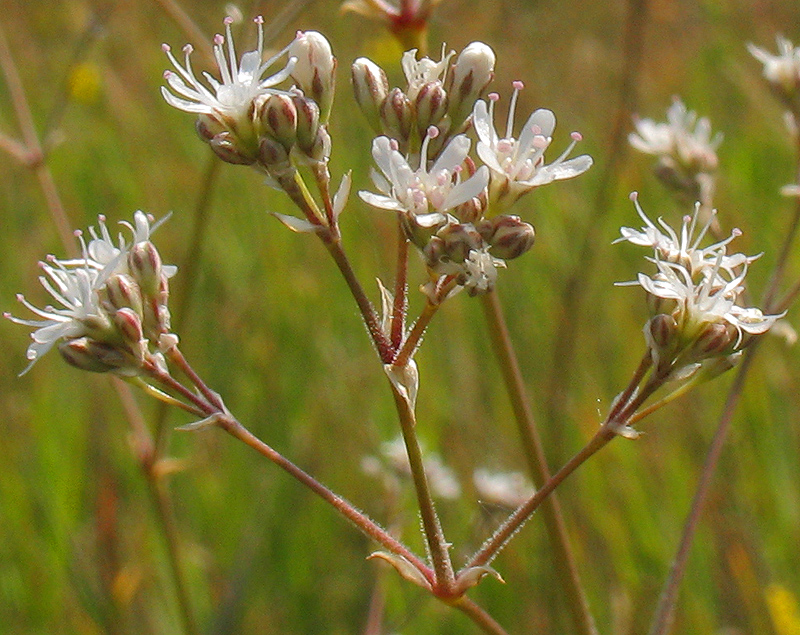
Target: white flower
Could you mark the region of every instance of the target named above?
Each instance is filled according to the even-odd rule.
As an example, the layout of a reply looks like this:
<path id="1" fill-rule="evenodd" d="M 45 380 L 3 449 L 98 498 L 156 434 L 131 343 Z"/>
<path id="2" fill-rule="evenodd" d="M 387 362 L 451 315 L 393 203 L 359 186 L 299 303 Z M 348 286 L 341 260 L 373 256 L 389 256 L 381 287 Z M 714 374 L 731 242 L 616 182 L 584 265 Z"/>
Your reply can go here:
<path id="1" fill-rule="evenodd" d="M 763 64 L 763 74 L 768 81 L 783 89 L 786 93 L 791 94 L 795 91 L 800 80 L 800 48 L 795 48 L 790 40 L 778 35 L 776 39 L 778 50 L 778 55 L 772 55 L 765 50 L 751 43 L 747 45 L 749 52 L 759 61 Z"/>
<path id="2" fill-rule="evenodd" d="M 480 467 L 473 472 L 473 482 L 478 494 L 482 500 L 488 503 L 503 506 L 512 510 L 527 500 L 536 492 L 526 477 L 521 472 L 493 472 Z"/>
<path id="3" fill-rule="evenodd" d="M 640 231 L 626 226 L 620 229 L 621 237 L 613 242 L 627 241 L 637 245 L 650 247 L 654 249 L 659 259 L 679 264 L 687 268 L 694 278 L 703 268 L 713 268 L 717 266 L 731 276 L 735 276 L 734 269 L 754 262 L 761 255 L 749 256 L 739 253 L 728 255 L 725 250 L 730 242 L 741 234 L 740 230 L 734 229 L 728 238 L 703 248 L 699 247 L 717 213 L 714 209 L 708 220 L 699 230 L 695 238 L 694 234 L 698 228 L 699 203 L 694 206 L 694 214 L 683 216 L 680 237 L 662 218 L 658 218 L 658 224 L 652 222 L 644 213 L 638 201 L 637 192 L 630 195 L 639 215 L 646 225 Z"/>
<path id="4" fill-rule="evenodd" d="M 20 294 L 16 297 L 24 306 L 43 319 L 37 320 L 20 319 L 7 313 L 3 316 L 15 323 L 35 328 L 31 336 L 32 342 L 28 347 L 26 356 L 30 363 L 21 374 L 28 372 L 35 362 L 45 354 L 58 342 L 63 339 L 74 338 L 89 334 L 89 324 L 95 323 L 99 326 L 108 322 L 105 312 L 100 308 L 97 291 L 106 275 L 105 270 L 98 268 L 87 260 L 84 267 L 68 267 L 62 262 L 50 256 L 47 262 L 39 263 L 44 273 L 39 279 L 42 285 L 61 307 L 56 307 L 49 305 L 42 309 L 35 307 Z"/>
<path id="5" fill-rule="evenodd" d="M 446 212 L 478 196 L 487 187 L 489 173 L 485 167 L 479 169 L 474 175 L 462 182 L 459 177 L 462 165 L 469 151 L 471 141 L 463 134 L 453 138 L 429 170 L 426 167 L 427 142 L 433 136 L 429 133 L 422 146 L 419 166 L 415 169 L 410 166 L 406 158 L 398 151 L 396 142 L 384 136 L 378 137 L 373 141 L 372 155 L 381 173 L 372 170 L 372 178 L 376 187 L 382 194 L 360 191 L 359 196 L 368 204 L 378 208 L 404 213 L 420 227 L 434 227 L 446 222 Z"/>
<path id="6" fill-rule="evenodd" d="M 416 60 L 417 49 L 406 51 L 401 57 L 401 66 L 406 78 L 408 85 L 405 93 L 409 100 L 414 102 L 421 88 L 428 83 L 436 82 L 443 83 L 449 64 L 449 61 L 456 52 L 452 51 L 445 54 L 445 44 L 442 49 L 442 57 L 440 61 L 436 62 L 427 57 Z"/>
<path id="7" fill-rule="evenodd" d="M 723 256 L 719 253 L 717 267 L 704 272 L 701 280 L 696 282 L 687 268 L 682 265 L 657 259 L 650 259 L 658 266 L 658 273 L 652 278 L 644 274 L 638 274 L 638 282 L 647 292 L 657 297 L 676 301 L 677 307 L 673 314 L 679 330 L 685 339 L 693 339 L 701 334 L 704 326 L 726 322 L 736 329 L 738 337 L 735 347 L 739 346 L 744 332 L 755 335 L 765 333 L 782 315 L 765 315 L 756 307 L 744 308 L 735 304 L 744 289 L 743 283 L 747 267 L 738 275 L 728 280 L 722 276 L 719 264 Z"/>
<path id="8" fill-rule="evenodd" d="M 722 140 L 722 133 L 716 133 L 712 139 L 710 121 L 705 117 L 698 118 L 696 113 L 687 109 L 680 99 L 674 98 L 672 106 L 667 110 L 667 123 L 657 123 L 650 119 L 635 119 L 636 132 L 629 135 L 629 142 L 635 148 L 645 153 L 654 155 L 669 163 L 671 167 L 678 166 L 706 173 L 714 171 L 718 164 L 716 151 Z"/>
<path id="9" fill-rule="evenodd" d="M 203 75 L 211 89 L 207 87 L 196 78 L 190 62 L 191 46 L 187 44 L 183 49 L 185 56 L 183 66 L 177 61 L 166 43 L 162 47 L 178 73 L 166 70 L 164 76 L 175 95 L 162 86 L 162 93 L 166 101 L 174 107 L 187 112 L 209 115 L 223 122 L 235 130 L 239 127 L 250 125 L 251 111 L 254 102 L 263 95 L 275 92 L 272 87 L 285 80 L 291 73 L 294 62 L 293 57 L 285 67 L 269 77 L 264 77 L 265 72 L 285 53 L 286 49 L 263 62 L 263 18 L 259 17 L 255 19 L 258 29 L 258 43 L 256 49 L 244 53 L 238 63 L 230 27 L 232 18 L 224 19 L 226 36 L 215 35 L 213 50 L 220 76 L 220 81 L 204 71 Z"/>
<path id="10" fill-rule="evenodd" d="M 461 493 L 461 487 L 453 471 L 445 465 L 438 454 L 425 452 L 423 447 L 423 461 L 426 474 L 433 494 L 439 498 L 452 500 L 458 498 Z M 381 447 L 381 455 L 388 468 L 400 475 L 407 477 L 412 475 L 405 444 L 401 436 L 392 441 L 383 443 Z"/>
<path id="11" fill-rule="evenodd" d="M 479 249 L 471 249 L 464 261 L 460 263 L 451 261 L 438 263 L 435 268 L 436 272 L 440 274 L 456 276 L 458 284 L 465 288 L 471 296 L 479 295 L 492 290 L 496 283 L 498 275 L 498 268 L 505 268 L 506 264 L 504 260 L 492 256 L 489 252 L 490 246 L 485 246 Z"/>
<path id="12" fill-rule="evenodd" d="M 56 306 L 48 305 L 41 309 L 36 307 L 26 300 L 22 294 L 17 296 L 18 301 L 41 319 L 20 319 L 5 312 L 4 317 L 15 323 L 35 328 L 31 336 L 32 341 L 27 351 L 27 359 L 31 362 L 22 373 L 27 372 L 36 361 L 62 340 L 72 339 L 87 336 L 101 340 L 108 338 L 114 332 L 107 309 L 101 303 L 99 293 L 111 276 L 129 273 L 128 256 L 132 245 L 148 242 L 152 231 L 157 228 L 160 222 L 151 227 L 151 219 L 141 211 L 134 213 L 134 224 L 122 222 L 131 232 L 132 242 L 126 242 L 120 233 L 115 244 L 106 225 L 104 216 L 99 216 L 99 231 L 93 227 L 88 230 L 91 238 L 87 245 L 80 232 L 75 232 L 81 244 L 83 254 L 81 258 L 60 260 L 51 255 L 39 265 L 44 273 L 39 278 L 42 285 L 56 302 Z M 168 278 L 175 273 L 177 267 L 164 265 L 161 270 Z"/>
<path id="13" fill-rule="evenodd" d="M 501 138 L 494 127 L 494 104 L 498 98 L 496 94 L 490 95 L 490 105 L 481 99 L 476 102 L 473 114 L 473 122 L 478 137 L 477 152 L 482 161 L 489 167 L 492 173 L 490 196 L 492 203 L 508 207 L 521 196 L 535 187 L 582 174 L 592 165 L 592 158 L 586 154 L 569 160 L 565 159 L 581 138 L 577 132 L 572 134 L 572 144 L 552 163 L 546 166 L 544 155 L 552 140 L 552 133 L 555 127 L 555 116 L 550 110 L 538 109 L 530 115 L 517 138 L 512 135 L 516 103 L 519 91 L 523 88 L 522 82 L 514 82 L 514 91 L 510 105 L 505 136 Z M 496 209 L 493 214 L 500 213 Z"/>

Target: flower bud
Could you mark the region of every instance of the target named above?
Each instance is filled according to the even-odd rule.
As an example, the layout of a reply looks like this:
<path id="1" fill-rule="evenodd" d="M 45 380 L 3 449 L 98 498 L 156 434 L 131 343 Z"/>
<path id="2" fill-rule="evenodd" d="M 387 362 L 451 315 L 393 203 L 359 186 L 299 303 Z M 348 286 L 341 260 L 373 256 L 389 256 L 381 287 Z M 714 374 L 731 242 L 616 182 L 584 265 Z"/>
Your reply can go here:
<path id="1" fill-rule="evenodd" d="M 259 151 L 259 162 L 271 172 L 276 169 L 279 170 L 290 167 L 289 154 L 288 150 L 279 142 L 269 137 L 263 137 L 260 142 Z"/>
<path id="2" fill-rule="evenodd" d="M 115 313 L 114 318 L 114 322 L 123 338 L 127 342 L 133 344 L 138 344 L 144 337 L 141 316 L 129 308 L 122 308 Z"/>
<path id="3" fill-rule="evenodd" d="M 485 240 L 490 244 L 492 255 L 505 260 L 519 257 L 526 252 L 534 245 L 535 233 L 533 226 L 521 220 L 518 216 L 510 215 L 501 215 L 489 220 L 490 231 L 486 231 L 483 226 L 481 233 Z"/>
<path id="4" fill-rule="evenodd" d="M 426 132 L 430 126 L 437 126 L 447 112 L 448 104 L 448 96 L 440 82 L 436 81 L 423 85 L 416 97 L 417 128 L 422 138 L 424 138 Z"/>
<path id="5" fill-rule="evenodd" d="M 711 323 L 704 325 L 693 345 L 693 352 L 700 358 L 723 356 L 732 353 L 738 341 L 739 337 L 735 327 L 727 322 L 721 323 Z"/>
<path id="6" fill-rule="evenodd" d="M 659 314 L 652 317 L 646 324 L 644 330 L 645 338 L 649 347 L 654 351 L 659 352 L 664 350 L 671 346 L 677 334 L 677 323 L 671 315 Z"/>
<path id="7" fill-rule="evenodd" d="M 435 270 L 442 257 L 446 255 L 445 248 L 445 244 L 443 239 L 437 236 L 433 236 L 422 250 L 422 252 L 428 267 Z"/>
<path id="8" fill-rule="evenodd" d="M 393 88 L 380 108 L 380 118 L 386 135 L 397 140 L 403 148 L 407 145 L 410 134 L 413 117 L 413 109 L 411 103 L 404 93 L 398 88 Z"/>
<path id="9" fill-rule="evenodd" d="M 298 147 L 305 153 L 308 154 L 316 143 L 320 127 L 320 110 L 318 105 L 314 101 L 303 96 L 302 94 L 296 93 L 291 98 L 296 111 L 297 119 L 296 139 Z"/>
<path id="10" fill-rule="evenodd" d="M 479 249 L 482 243 L 482 238 L 476 229 L 470 224 L 462 224 L 452 223 L 447 225 L 437 232 L 437 236 L 443 241 L 443 248 L 446 255 L 452 262 L 463 263 L 469 255 L 470 251 Z"/>
<path id="11" fill-rule="evenodd" d="M 128 255 L 128 265 L 132 278 L 141 290 L 142 295 L 146 297 L 156 295 L 161 285 L 162 275 L 162 262 L 159 252 L 153 243 L 146 241 L 132 245 Z"/>
<path id="12" fill-rule="evenodd" d="M 386 99 L 389 91 L 387 78 L 385 72 L 377 65 L 369 59 L 363 57 L 355 60 L 351 68 L 354 93 L 357 103 L 375 132 L 379 134 L 383 132 L 380 119 L 380 112 L 382 105 Z"/>
<path id="13" fill-rule="evenodd" d="M 492 80 L 494 75 L 495 55 L 491 47 L 481 42 L 472 42 L 458 56 L 447 82 L 447 88 L 450 99 L 450 114 L 456 128 L 467 118 L 472 111 L 476 100 Z"/>
<path id="14" fill-rule="evenodd" d="M 210 147 L 219 158 L 225 162 L 237 165 L 250 165 L 254 163 L 255 159 L 237 143 L 236 137 L 227 131 L 216 135 L 209 141 Z"/>
<path id="15" fill-rule="evenodd" d="M 118 349 L 110 345 L 101 343 L 86 337 L 81 337 L 63 342 L 58 347 L 59 352 L 64 360 L 71 365 L 82 370 L 93 372 L 106 372 L 116 370 L 128 364 L 125 354 Z"/>
<path id="16" fill-rule="evenodd" d="M 132 309 L 136 313 L 141 314 L 142 310 L 142 301 L 141 290 L 132 277 L 127 274 L 120 273 L 110 276 L 104 285 L 97 291 L 104 306 L 110 313 L 114 313 L 120 309 L 127 307 Z"/>
<path id="17" fill-rule="evenodd" d="M 335 88 L 335 73 L 337 62 L 332 53 L 331 47 L 327 39 L 321 34 L 315 31 L 298 32 L 296 38 L 289 47 L 289 55 L 297 59 L 291 75 L 300 88 L 319 105 L 321 120 L 325 123 L 329 116 Z"/>
<path id="18" fill-rule="evenodd" d="M 279 94 L 272 94 L 262 101 L 258 110 L 258 117 L 267 135 L 277 140 L 288 150 L 294 145 L 297 134 L 298 115 L 292 98 L 287 95 Z"/>
<path id="19" fill-rule="evenodd" d="M 227 132 L 227 127 L 215 117 L 205 113 L 200 113 L 196 121 L 195 127 L 198 134 L 203 141 L 209 142 L 220 133 Z"/>
<path id="20" fill-rule="evenodd" d="M 331 138 L 326 127 L 319 127 L 316 136 L 312 145 L 306 152 L 307 157 L 315 162 L 325 162 L 329 159 L 331 152 Z"/>

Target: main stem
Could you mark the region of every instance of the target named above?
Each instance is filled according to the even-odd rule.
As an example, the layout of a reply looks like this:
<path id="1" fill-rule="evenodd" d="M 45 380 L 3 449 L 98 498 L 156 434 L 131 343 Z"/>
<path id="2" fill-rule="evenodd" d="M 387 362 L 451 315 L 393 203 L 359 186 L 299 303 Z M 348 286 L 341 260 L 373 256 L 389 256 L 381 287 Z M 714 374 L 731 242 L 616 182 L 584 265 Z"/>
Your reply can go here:
<path id="1" fill-rule="evenodd" d="M 514 413 L 519 435 L 532 479 L 537 486 L 550 480 L 551 475 L 527 394 L 515 350 L 510 336 L 499 296 L 496 290 L 482 296 L 482 304 L 493 347 L 498 360 Z M 598 633 L 580 577 L 574 555 L 570 545 L 562 512 L 557 496 L 554 492 L 543 504 L 541 508 L 547 530 L 554 548 L 553 560 L 558 574 L 577 629 L 585 635 L 594 635 Z"/>
<path id="2" fill-rule="evenodd" d="M 441 597 L 446 597 L 451 593 L 455 579 L 446 541 L 432 499 L 424 465 L 422 454 L 415 431 L 415 417 L 411 406 L 392 383 L 391 387 L 400 422 L 416 493 L 426 542 L 435 573 L 434 594 Z"/>
<path id="3" fill-rule="evenodd" d="M 453 606 L 464 613 L 478 626 L 486 633 L 490 635 L 508 635 L 505 629 L 491 617 L 491 615 L 473 601 L 466 596 L 462 596 Z"/>

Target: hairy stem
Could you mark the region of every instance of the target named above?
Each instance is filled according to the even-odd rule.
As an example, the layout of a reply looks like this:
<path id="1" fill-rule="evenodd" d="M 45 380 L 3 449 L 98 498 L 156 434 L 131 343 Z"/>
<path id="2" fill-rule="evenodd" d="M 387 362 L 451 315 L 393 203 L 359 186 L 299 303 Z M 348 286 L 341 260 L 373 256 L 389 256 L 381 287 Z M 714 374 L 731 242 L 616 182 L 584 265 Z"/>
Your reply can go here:
<path id="1" fill-rule="evenodd" d="M 536 426 L 514 347 L 508 329 L 501 303 L 496 290 L 482 296 L 482 304 L 493 348 L 498 360 L 514 413 L 519 435 L 532 479 L 537 486 L 548 481 L 551 477 L 539 432 Z M 597 635 L 597 630 L 580 577 L 568 536 L 559 501 L 554 493 L 545 502 L 541 508 L 547 530 L 554 548 L 553 561 L 558 572 L 567 603 L 570 608 L 578 632 L 587 635 Z"/>
<path id="2" fill-rule="evenodd" d="M 408 296 L 408 285 L 407 278 L 409 242 L 402 228 L 402 222 L 398 220 L 399 227 L 398 236 L 398 243 L 397 264 L 394 291 L 394 304 L 392 308 L 391 327 L 391 346 L 396 350 L 400 348 L 404 335 Z"/>
<path id="3" fill-rule="evenodd" d="M 729 392 L 727 400 L 711 445 L 708 452 L 690 510 L 685 522 L 678 548 L 663 588 L 650 630 L 648 635 L 667 635 L 673 619 L 679 587 L 685 573 L 692 542 L 696 533 L 699 521 L 710 491 L 716 469 L 728 434 L 735 410 L 742 393 L 743 385 L 759 343 L 758 339 L 745 351 L 744 358 Z"/>
<path id="4" fill-rule="evenodd" d="M 458 601 L 453 604 L 453 606 L 468 616 L 475 624 L 481 628 L 483 632 L 492 635 L 508 635 L 506 630 L 498 623 L 481 607 L 472 600 L 465 596 L 461 596 Z"/>
<path id="5" fill-rule="evenodd" d="M 337 265 L 360 310 L 363 319 L 382 363 L 386 364 L 392 362 L 393 354 L 391 344 L 381 329 L 380 319 L 358 280 L 345 253 L 340 240 L 333 240 L 321 234 L 324 243 Z"/>
<path id="6" fill-rule="evenodd" d="M 616 436 L 612 429 L 604 424 L 587 444 L 554 475 L 538 489 L 534 495 L 519 506 L 470 559 L 468 563 L 463 567 L 462 571 L 472 567 L 488 565 L 516 532 L 530 517 L 547 497 L 552 492 L 570 475 L 589 458 L 606 445 Z"/>
<path id="7" fill-rule="evenodd" d="M 257 437 L 231 416 L 221 415 L 218 424 L 223 430 L 244 443 L 275 464 L 327 502 L 350 521 L 369 538 L 377 542 L 394 554 L 400 555 L 411 563 L 431 584 L 435 583 L 433 573 L 423 561 L 389 533 L 343 498 L 333 492 Z"/>
<path id="8" fill-rule="evenodd" d="M 415 429 L 416 423 L 412 407 L 408 400 L 402 396 L 393 384 L 391 384 L 392 391 L 400 421 L 402 433 L 406 448 L 415 489 L 427 547 L 432 561 L 435 574 L 434 593 L 447 598 L 452 589 L 455 579 L 447 544 L 433 502 L 421 452 Z"/>

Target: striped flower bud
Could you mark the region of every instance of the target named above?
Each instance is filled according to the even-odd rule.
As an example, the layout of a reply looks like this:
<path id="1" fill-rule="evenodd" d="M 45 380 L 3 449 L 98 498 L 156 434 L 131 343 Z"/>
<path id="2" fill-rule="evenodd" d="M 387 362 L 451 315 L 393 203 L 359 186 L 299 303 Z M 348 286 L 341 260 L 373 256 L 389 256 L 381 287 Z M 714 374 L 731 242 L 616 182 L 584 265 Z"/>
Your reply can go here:
<path id="1" fill-rule="evenodd" d="M 470 224 L 464 224 L 452 223 L 447 225 L 437 232 L 437 236 L 443 241 L 443 247 L 445 255 L 453 262 L 462 263 L 468 258 L 470 251 L 476 250 L 480 248 L 482 244 L 482 238 L 476 229 Z"/>
<path id="2" fill-rule="evenodd" d="M 440 82 L 431 82 L 424 85 L 418 93 L 415 101 L 417 120 L 417 126 L 420 136 L 424 138 L 425 132 L 431 126 L 438 126 L 448 109 L 448 96 Z"/>
<path id="3" fill-rule="evenodd" d="M 374 132 L 381 134 L 383 130 L 380 114 L 381 108 L 389 93 L 388 81 L 385 72 L 377 64 L 366 58 L 362 57 L 355 60 L 351 68 L 352 82 L 356 101 L 367 119 Z"/>
<path id="4" fill-rule="evenodd" d="M 128 254 L 128 265 L 131 275 L 145 297 L 154 296 L 158 293 L 162 279 L 162 261 L 159 253 L 154 244 L 149 241 L 144 241 L 132 245 Z"/>
<path id="5" fill-rule="evenodd" d="M 302 94 L 296 93 L 291 96 L 297 116 L 297 120 L 296 137 L 297 145 L 305 154 L 310 154 L 316 144 L 320 128 L 320 110 L 318 105 L 314 101 L 303 96 Z"/>
<path id="6" fill-rule="evenodd" d="M 294 144 L 297 134 L 298 116 L 293 99 L 289 95 L 275 94 L 266 97 L 260 105 L 258 111 L 258 117 L 266 134 L 278 141 L 289 151 Z"/>
<path id="7" fill-rule="evenodd" d="M 103 286 L 98 291 L 99 298 L 104 307 L 112 314 L 122 308 L 130 308 L 140 315 L 142 311 L 142 300 L 141 289 L 133 278 L 129 275 L 125 273 L 119 273 L 110 276 Z"/>
<path id="8" fill-rule="evenodd" d="M 500 215 L 488 221 L 489 231 L 484 230 L 481 232 L 485 239 L 491 246 L 491 252 L 494 256 L 505 260 L 519 257 L 526 252 L 533 246 L 535 239 L 535 232 L 533 226 L 521 220 L 518 216 L 510 215 Z"/>
<path id="9" fill-rule="evenodd" d="M 241 147 L 237 142 L 235 137 L 230 132 L 222 132 L 209 140 L 209 145 L 215 154 L 223 161 L 236 165 L 251 165 L 256 161 L 251 153 Z"/>
<path id="10" fill-rule="evenodd" d="M 319 107 L 321 120 L 326 123 L 329 116 L 334 94 L 335 84 L 335 71 L 338 63 L 332 53 L 330 43 L 323 35 L 315 31 L 297 32 L 296 38 L 289 47 L 289 55 L 297 60 L 291 72 L 292 77 L 305 94 L 318 103 Z"/>
<path id="11" fill-rule="evenodd" d="M 472 111 L 475 102 L 491 81 L 494 75 L 495 55 L 491 47 L 481 42 L 473 42 L 462 51 L 457 58 L 447 82 L 447 88 L 450 99 L 450 115 L 457 128 L 467 118 Z"/>
<path id="12" fill-rule="evenodd" d="M 128 363 L 125 354 L 116 347 L 93 340 L 87 337 L 81 337 L 65 341 L 58 345 L 59 352 L 65 361 L 76 368 L 92 372 L 106 372 L 119 370 Z"/>
<path id="13" fill-rule="evenodd" d="M 397 140 L 402 148 L 407 146 L 410 135 L 413 118 L 413 109 L 411 103 L 403 91 L 398 88 L 393 88 L 380 108 L 380 118 L 386 135 Z"/>

